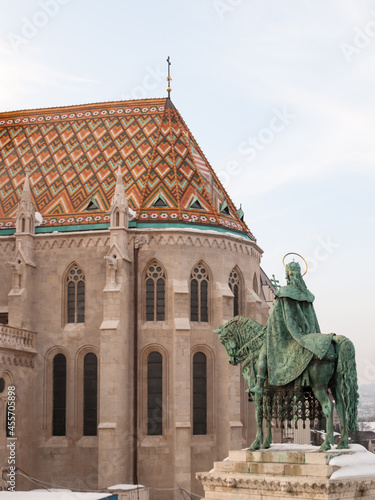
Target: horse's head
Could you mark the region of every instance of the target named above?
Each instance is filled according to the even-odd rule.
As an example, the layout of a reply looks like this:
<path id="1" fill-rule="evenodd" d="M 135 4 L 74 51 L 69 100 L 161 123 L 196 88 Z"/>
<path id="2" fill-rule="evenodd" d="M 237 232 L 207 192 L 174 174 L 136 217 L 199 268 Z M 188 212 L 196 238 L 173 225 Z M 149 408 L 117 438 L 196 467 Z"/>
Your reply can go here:
<path id="1" fill-rule="evenodd" d="M 219 326 L 218 330 L 214 330 L 214 333 L 218 334 L 220 341 L 226 350 L 230 364 L 236 365 L 242 361 L 242 356 L 239 351 L 239 347 L 237 343 L 230 324 L 232 322 L 228 322 L 227 324 Z"/>
<path id="2" fill-rule="evenodd" d="M 220 326 L 215 332 L 219 335 L 219 339 L 227 351 L 229 361 L 232 365 L 236 365 L 243 361 L 250 353 L 260 349 L 264 341 L 265 335 L 265 327 L 250 318 L 236 316 L 225 324 Z"/>

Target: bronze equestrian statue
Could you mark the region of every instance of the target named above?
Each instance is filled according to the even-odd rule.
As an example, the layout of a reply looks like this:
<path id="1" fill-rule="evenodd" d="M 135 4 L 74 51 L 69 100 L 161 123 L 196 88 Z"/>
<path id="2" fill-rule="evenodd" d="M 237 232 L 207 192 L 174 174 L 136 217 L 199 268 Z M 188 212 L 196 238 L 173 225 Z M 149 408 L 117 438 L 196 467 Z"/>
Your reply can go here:
<path id="1" fill-rule="evenodd" d="M 269 448 L 272 441 L 271 424 L 271 416 L 266 416 L 266 434 L 264 440 L 262 427 L 264 388 L 268 395 L 288 385 L 298 386 L 305 390 L 311 389 L 315 397 L 319 402 L 326 421 L 326 435 L 319 451 L 329 450 L 334 443 L 333 432 L 333 403 L 329 397 L 328 388 L 332 393 L 341 424 L 341 436 L 337 448 L 348 448 L 348 432 L 357 430 L 358 390 L 354 346 L 347 337 L 321 333 L 313 305 L 314 295 L 308 290 L 301 274 L 300 264 L 292 262 L 285 266 L 287 283 L 277 291 L 274 307 L 265 327 L 252 319 L 237 316 L 215 331 L 226 350 L 231 364 L 236 365 L 242 362 L 242 374 L 254 399 L 257 425 L 256 437 L 249 449 Z"/>

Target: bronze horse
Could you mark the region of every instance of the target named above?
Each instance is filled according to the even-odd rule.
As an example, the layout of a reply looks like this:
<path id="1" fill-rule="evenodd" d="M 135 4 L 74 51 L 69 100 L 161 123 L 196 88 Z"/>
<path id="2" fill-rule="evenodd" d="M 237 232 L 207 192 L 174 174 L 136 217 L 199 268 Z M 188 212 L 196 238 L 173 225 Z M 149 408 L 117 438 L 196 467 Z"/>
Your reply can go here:
<path id="1" fill-rule="evenodd" d="M 309 380 L 309 384 L 314 395 L 321 405 L 323 413 L 326 419 L 326 435 L 319 451 L 329 450 L 334 443 L 333 430 L 333 404 L 328 393 L 329 388 L 332 392 L 341 425 L 341 437 L 337 447 L 341 449 L 348 448 L 348 433 L 357 429 L 357 415 L 358 393 L 354 346 L 350 340 L 343 336 L 333 336 L 327 352 L 323 359 L 319 359 L 314 355 L 304 372 L 305 379 Z M 266 340 L 266 328 L 252 319 L 238 316 L 215 330 L 228 355 L 229 361 L 233 366 L 242 362 L 242 374 L 250 389 L 255 385 L 259 359 L 260 350 Z M 266 418 L 266 434 L 264 439 L 262 427 L 262 403 L 263 395 L 259 393 L 252 394 L 255 405 L 255 413 L 257 425 L 257 430 L 254 442 L 250 445 L 250 449 L 269 448 L 272 441 L 271 418 Z"/>

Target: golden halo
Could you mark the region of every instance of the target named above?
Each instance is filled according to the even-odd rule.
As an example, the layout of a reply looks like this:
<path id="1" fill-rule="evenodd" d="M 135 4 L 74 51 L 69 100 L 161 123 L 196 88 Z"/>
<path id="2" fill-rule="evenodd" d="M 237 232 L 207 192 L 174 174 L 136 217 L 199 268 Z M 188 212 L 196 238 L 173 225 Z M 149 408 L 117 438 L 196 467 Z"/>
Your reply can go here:
<path id="1" fill-rule="evenodd" d="M 285 264 L 285 258 L 289 255 L 296 255 L 300 257 L 304 262 L 306 266 L 306 270 L 305 271 L 302 275 L 302 277 L 307 273 L 308 269 L 308 265 L 306 261 L 300 254 L 293 252 L 288 252 L 284 257 L 282 262 L 284 267 L 286 268 L 290 275 L 292 273 L 287 268 Z"/>

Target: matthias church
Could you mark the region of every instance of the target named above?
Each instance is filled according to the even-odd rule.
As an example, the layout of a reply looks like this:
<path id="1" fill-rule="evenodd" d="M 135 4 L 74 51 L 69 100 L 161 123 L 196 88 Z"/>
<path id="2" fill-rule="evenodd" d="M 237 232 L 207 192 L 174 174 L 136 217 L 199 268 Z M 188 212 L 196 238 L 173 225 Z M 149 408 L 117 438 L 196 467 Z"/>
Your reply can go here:
<path id="1" fill-rule="evenodd" d="M 7 464 L 6 437 L 10 434 L 6 419 L 8 385 L 16 388 L 17 466 L 27 475 L 54 486 L 91 490 L 121 483 L 139 483 L 151 487 L 151 498 L 167 498 L 165 491 L 181 484 L 191 492 L 202 493 L 194 473 L 211 469 L 213 461 L 225 458 L 229 449 L 241 449 L 252 440 L 254 432 L 253 407 L 248 403 L 239 367 L 230 366 L 225 351 L 213 330 L 239 313 L 266 324 L 274 288 L 260 267 L 262 250 L 245 222 L 243 211 L 233 203 L 170 97 L 0 113 L 0 465 Z M 31 489 L 36 485 L 17 474 L 17 489 Z"/>

